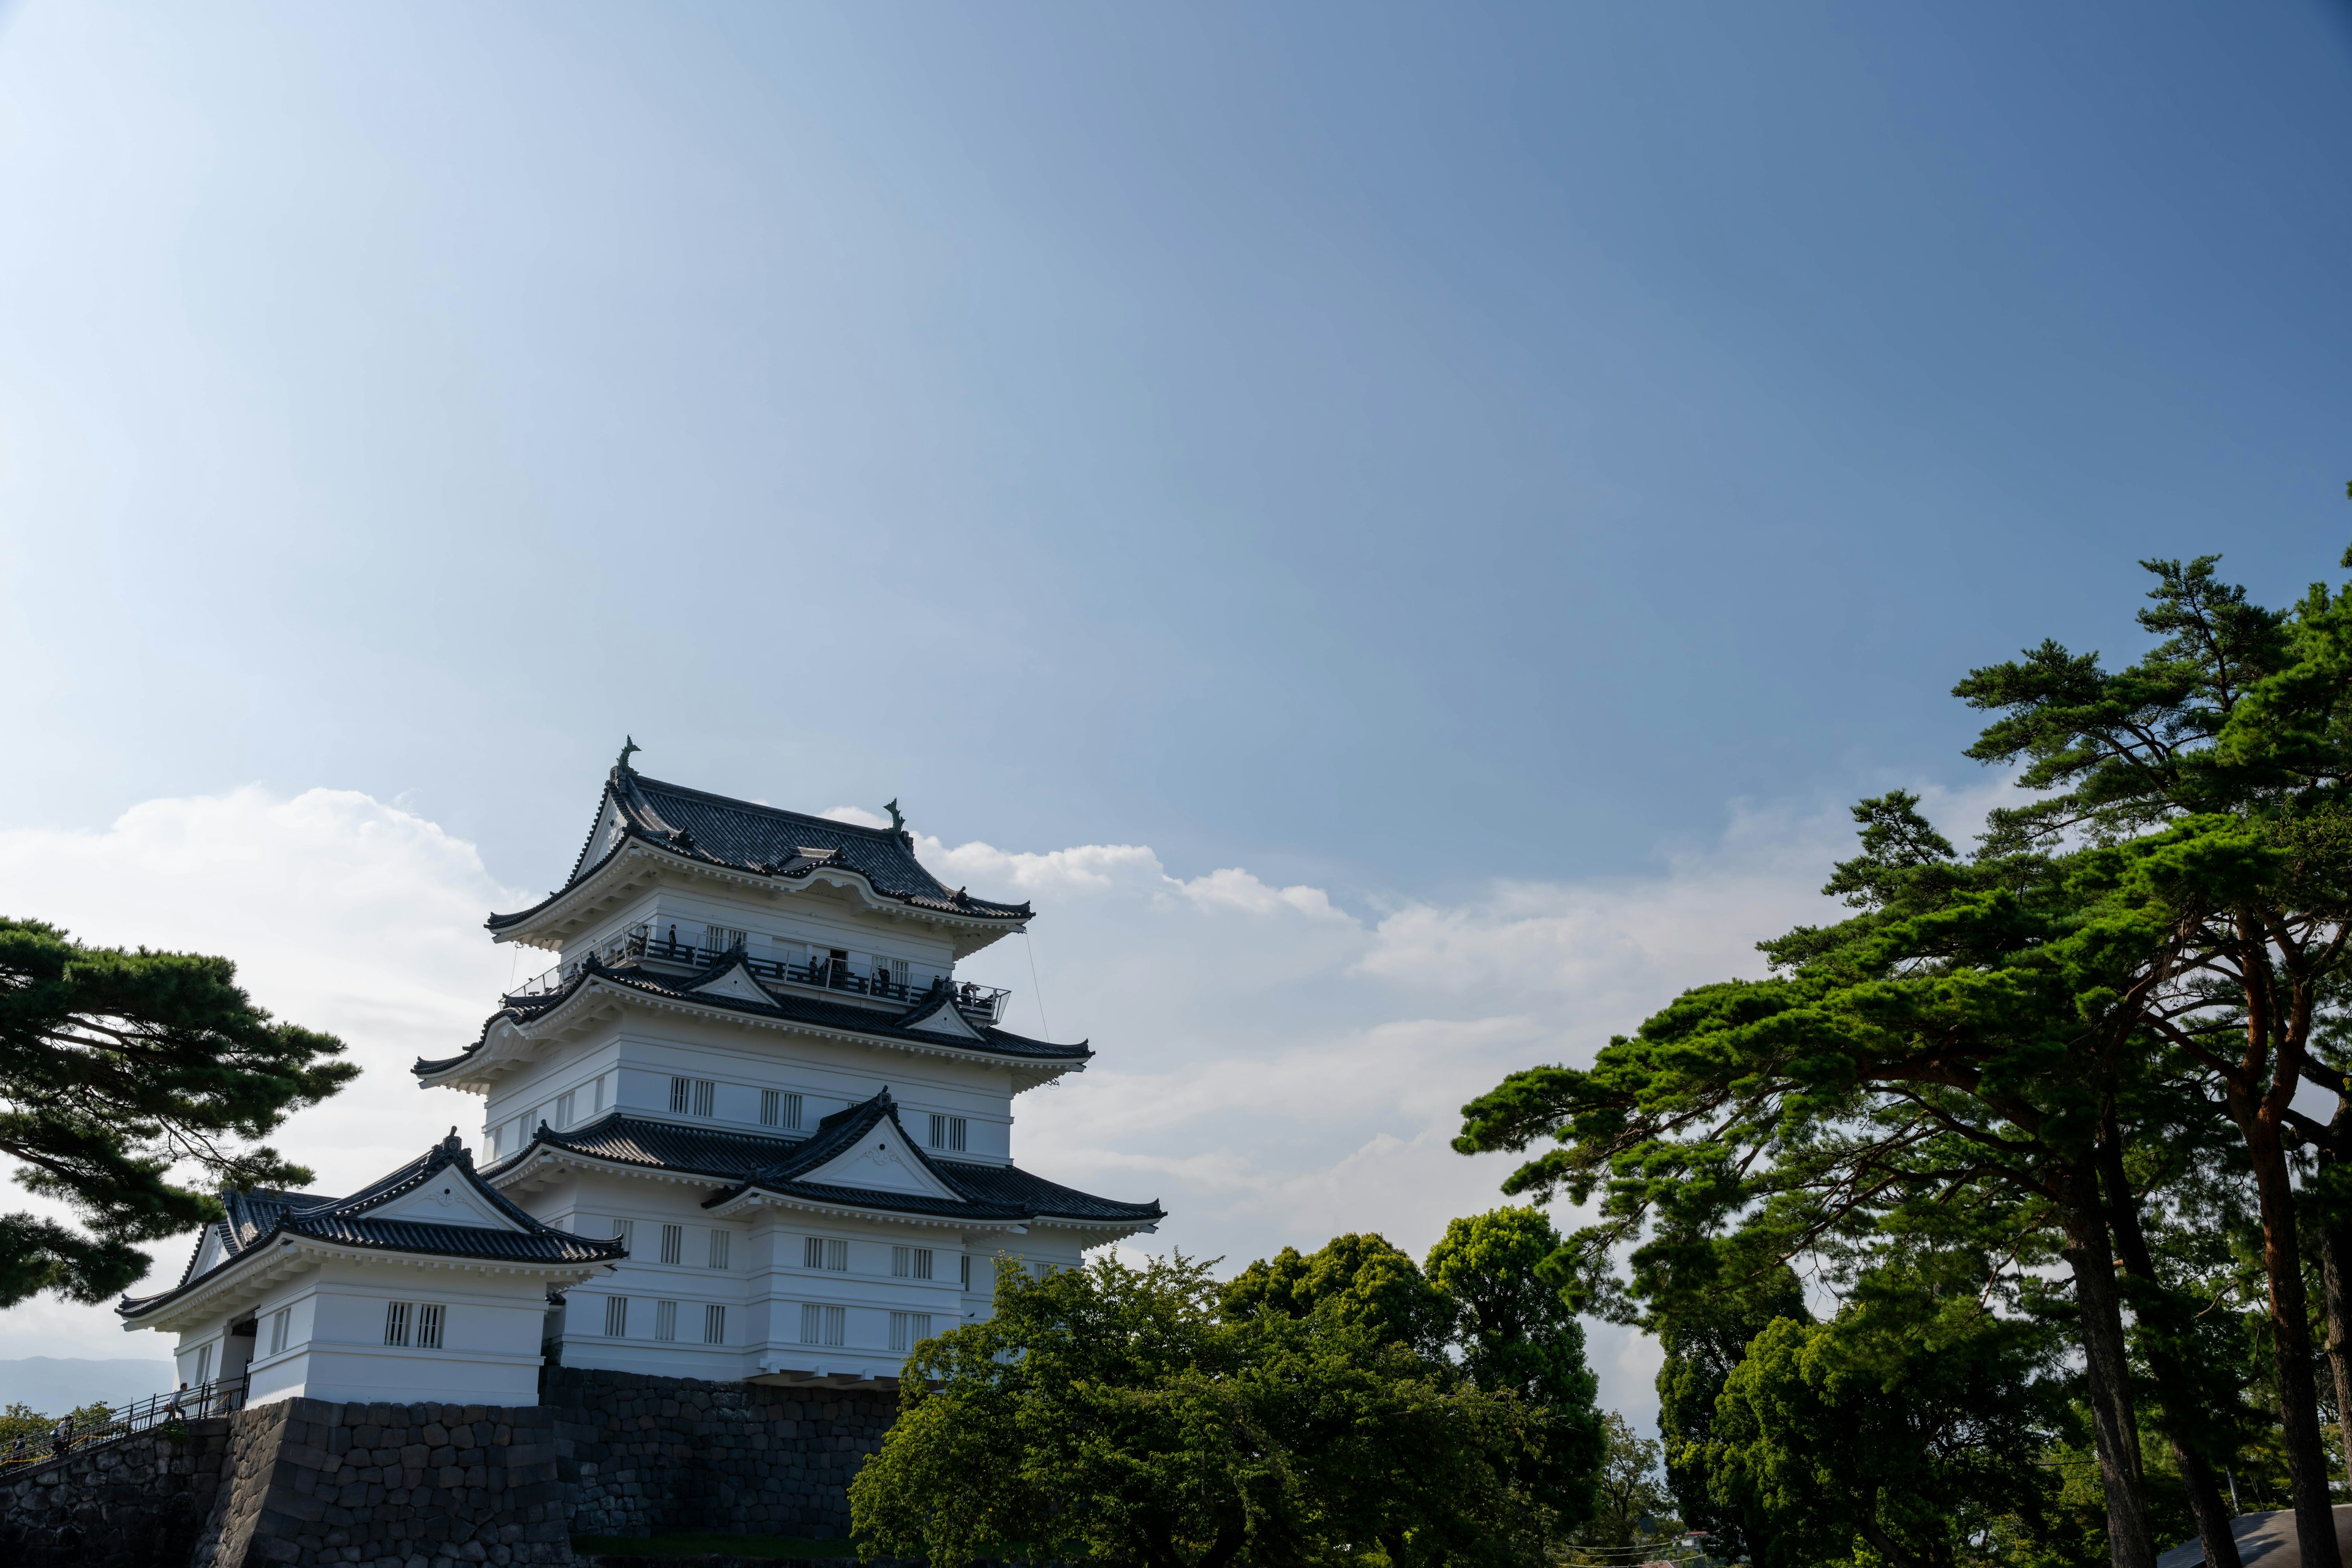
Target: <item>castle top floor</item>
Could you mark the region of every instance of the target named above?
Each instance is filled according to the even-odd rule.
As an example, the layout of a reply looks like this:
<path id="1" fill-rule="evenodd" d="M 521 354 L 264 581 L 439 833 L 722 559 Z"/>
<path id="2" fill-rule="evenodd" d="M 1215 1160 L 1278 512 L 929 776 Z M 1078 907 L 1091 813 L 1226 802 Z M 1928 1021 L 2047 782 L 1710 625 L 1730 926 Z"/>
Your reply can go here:
<path id="1" fill-rule="evenodd" d="M 895 963 L 918 981 L 946 974 L 956 961 L 1025 926 L 1032 909 L 974 898 L 964 889 L 949 889 L 920 864 L 892 802 L 893 826 L 880 829 L 796 813 L 646 778 L 628 765 L 626 751 L 607 777 L 592 829 L 563 887 L 535 906 L 486 921 L 494 940 L 555 950 L 568 963 L 618 941 L 656 942 L 686 948 L 749 947 L 802 965 L 853 963 L 862 974 Z"/>

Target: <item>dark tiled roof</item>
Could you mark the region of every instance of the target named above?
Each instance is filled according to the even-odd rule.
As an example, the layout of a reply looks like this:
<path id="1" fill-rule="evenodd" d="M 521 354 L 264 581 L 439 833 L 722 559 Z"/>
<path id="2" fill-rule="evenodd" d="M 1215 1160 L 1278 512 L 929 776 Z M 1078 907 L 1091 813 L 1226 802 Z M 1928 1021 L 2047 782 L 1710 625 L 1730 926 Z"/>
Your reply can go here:
<path id="1" fill-rule="evenodd" d="M 142 1312 L 236 1264 L 245 1256 L 286 1235 L 394 1252 L 558 1264 L 585 1264 L 617 1260 L 625 1254 L 618 1241 L 574 1237 L 537 1221 L 486 1184 L 472 1168 L 471 1158 L 454 1133 L 419 1158 L 347 1198 L 278 1192 L 221 1193 L 227 1219 L 206 1233 L 220 1235 L 227 1244 L 223 1258 L 202 1276 L 194 1276 L 194 1262 L 203 1253 L 205 1237 L 200 1238 L 177 1286 L 152 1297 L 122 1299 L 116 1310 L 125 1316 Z M 374 1210 L 446 1173 L 453 1173 L 520 1228 L 514 1231 L 397 1218 L 373 1217 Z"/>
<path id="2" fill-rule="evenodd" d="M 886 1092 L 826 1118 L 808 1136 L 797 1139 L 708 1131 L 647 1121 L 614 1110 L 580 1128 L 559 1132 L 541 1125 L 530 1146 L 488 1169 L 489 1176 L 525 1160 L 537 1148 L 559 1149 L 598 1159 L 708 1177 L 724 1186 L 705 1206 L 714 1206 L 752 1189 L 823 1203 L 926 1215 L 1017 1221 L 1042 1217 L 1129 1224 L 1155 1222 L 1164 1215 L 1157 1202 L 1126 1203 L 1078 1192 L 1017 1169 L 933 1158 L 897 1121 L 895 1103 Z M 898 1129 L 903 1146 L 962 1201 L 808 1182 L 801 1179 L 853 1147 L 886 1118 Z"/>
<path id="3" fill-rule="evenodd" d="M 411 1071 L 426 1079 L 459 1065 L 477 1051 L 500 1019 L 525 1023 L 561 1005 L 593 976 L 655 996 L 684 1000 L 752 1016 L 779 1018 L 931 1047 L 946 1046 L 1026 1061 L 1083 1063 L 1094 1055 L 1087 1042 L 1066 1046 L 1034 1039 L 991 1026 L 973 1024 L 978 1040 L 913 1027 L 938 1011 L 945 998 L 929 993 L 913 1007 L 897 1014 L 784 990 L 767 990 L 768 1002 L 694 990 L 738 966 L 731 954 L 686 976 L 659 973 L 638 963 L 607 965 L 592 954 L 559 990 L 533 996 L 509 996 L 486 1022 L 476 1041 L 452 1058 L 418 1059 Z"/>
<path id="4" fill-rule="evenodd" d="M 623 839 L 633 838 L 707 862 L 756 874 L 797 880 L 821 867 L 840 867 L 858 873 L 878 894 L 915 907 L 970 917 L 1014 922 L 1030 918 L 1032 908 L 971 898 L 962 889 L 949 890 L 919 863 L 913 853 L 911 835 L 891 828 L 871 828 L 733 799 L 645 777 L 630 768 L 614 767 L 589 835 L 566 885 L 567 890 L 616 851 Z M 594 837 L 607 802 L 615 809 L 620 833 L 600 854 Z M 516 913 L 491 916 L 486 923 L 494 931 L 519 923 L 562 895 L 561 889 L 541 903 Z"/>

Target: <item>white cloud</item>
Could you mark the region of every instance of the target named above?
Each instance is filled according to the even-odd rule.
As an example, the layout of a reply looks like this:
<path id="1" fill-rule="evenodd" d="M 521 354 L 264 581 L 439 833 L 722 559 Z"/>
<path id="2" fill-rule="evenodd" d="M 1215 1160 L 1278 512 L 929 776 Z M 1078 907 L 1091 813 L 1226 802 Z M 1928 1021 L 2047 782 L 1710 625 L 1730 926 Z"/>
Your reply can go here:
<path id="1" fill-rule="evenodd" d="M 1426 1249 L 1452 1216 L 1497 1205 L 1509 1159 L 1454 1154 L 1459 1106 L 1513 1069 L 1541 1061 L 1579 1061 L 1685 986 L 1728 973 L 1758 973 L 1757 937 L 1832 912 L 1815 892 L 1827 862 L 1852 843 L 1845 816 L 1738 812 L 1717 844 L 1669 855 L 1657 877 L 1587 882 L 1501 881 L 1453 902 L 1403 899 L 1352 912 L 1313 887 L 1271 885 L 1241 867 L 1178 878 L 1144 845 L 1090 845 L 1037 853 L 918 839 L 924 861 L 951 885 L 1040 907 L 1034 935 L 1004 940 L 966 964 L 971 976 L 1015 989 L 1010 1026 L 1092 1041 L 1099 1054 L 1090 1070 L 1017 1101 L 1016 1152 L 1041 1173 L 1118 1197 L 1160 1197 L 1172 1217 L 1145 1246 L 1226 1258 L 1229 1269 L 1287 1243 L 1311 1248 L 1341 1230 L 1378 1230 L 1411 1251 Z M 479 925 L 485 912 L 531 901 L 490 876 L 475 848 L 411 813 L 352 793 L 316 790 L 287 800 L 249 789 L 217 798 L 152 801 L 96 833 L 0 833 L 0 877 L 15 912 L 55 921 L 89 940 L 229 953 L 257 999 L 287 1017 L 343 1035 L 365 1074 L 353 1090 L 289 1123 L 279 1145 L 317 1167 L 321 1188 L 346 1191 L 408 1158 L 455 1123 L 472 1138 L 480 1103 L 470 1096 L 414 1089 L 407 1064 L 470 1041 L 496 994 L 544 958 L 492 947 Z M 143 1354 L 104 1310 L 37 1301 L 0 1314 L 15 1342 L 56 1355 Z M 1655 1348 L 1596 1325 L 1592 1351 L 1607 1398 L 1639 1422 L 1651 1418 Z M 839 806 L 826 816 L 878 824 L 872 813 Z M 183 1260 L 176 1242 L 158 1249 L 170 1270 Z"/>

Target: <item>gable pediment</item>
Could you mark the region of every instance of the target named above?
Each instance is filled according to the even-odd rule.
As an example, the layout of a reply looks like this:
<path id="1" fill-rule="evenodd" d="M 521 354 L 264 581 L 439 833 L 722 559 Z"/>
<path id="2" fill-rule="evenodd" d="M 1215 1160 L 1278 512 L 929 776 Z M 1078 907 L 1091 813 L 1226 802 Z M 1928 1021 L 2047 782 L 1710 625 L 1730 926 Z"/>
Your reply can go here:
<path id="1" fill-rule="evenodd" d="M 977 1043 L 985 1043 L 985 1037 L 951 1002 L 942 1001 L 926 1016 L 901 1026 L 912 1031 Z"/>
<path id="2" fill-rule="evenodd" d="M 463 1173 L 446 1167 L 415 1190 L 364 1212 L 368 1219 L 397 1219 L 441 1225 L 470 1226 L 514 1231 L 520 1229 L 510 1217 L 499 1210 Z"/>
<path id="3" fill-rule="evenodd" d="M 739 963 L 723 973 L 692 988 L 692 994 L 723 996 L 759 1003 L 772 1003 L 774 999 L 759 983 L 742 963 Z"/>
<path id="4" fill-rule="evenodd" d="M 798 1183 L 918 1194 L 957 1204 L 967 1200 L 929 1171 L 894 1121 L 886 1119 L 868 1131 L 857 1144 L 814 1170 L 794 1178 Z"/>

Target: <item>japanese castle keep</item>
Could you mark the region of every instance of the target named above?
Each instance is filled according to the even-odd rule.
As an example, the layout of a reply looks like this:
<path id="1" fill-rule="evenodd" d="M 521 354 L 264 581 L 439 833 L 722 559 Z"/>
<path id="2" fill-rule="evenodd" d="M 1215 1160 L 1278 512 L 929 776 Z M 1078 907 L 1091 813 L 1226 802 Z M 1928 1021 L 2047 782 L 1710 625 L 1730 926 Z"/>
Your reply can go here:
<path id="1" fill-rule="evenodd" d="M 1086 1068 L 1090 1048 L 1029 1038 L 1002 1027 L 1004 994 L 958 980 L 957 963 L 1025 926 L 1033 911 L 946 888 L 919 864 L 902 826 L 869 828 L 711 795 L 639 775 L 625 752 L 609 774 L 585 843 L 562 889 L 534 907 L 488 919 L 492 940 L 551 951 L 554 967 L 501 1000 L 471 1045 L 413 1068 L 418 1083 L 478 1092 L 485 1102 L 478 1153 L 452 1137 L 356 1194 L 225 1194 L 227 1219 L 205 1233 L 177 1285 L 119 1307 L 127 1326 L 175 1333 L 180 1375 L 192 1384 L 249 1377 L 249 1405 L 285 1400 L 535 1405 L 544 1368 L 786 1386 L 887 1386 L 916 1342 L 988 1311 L 1000 1254 L 1033 1269 L 1078 1264 L 1085 1250 L 1154 1227 L 1160 1206 L 1098 1197 L 1044 1180 L 1013 1163 L 1011 1110 L 1018 1094 Z"/>

